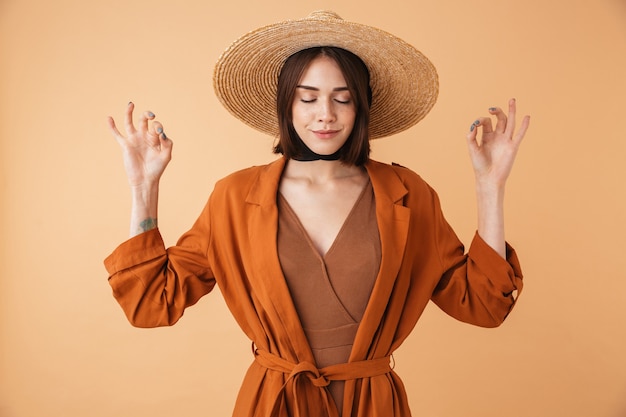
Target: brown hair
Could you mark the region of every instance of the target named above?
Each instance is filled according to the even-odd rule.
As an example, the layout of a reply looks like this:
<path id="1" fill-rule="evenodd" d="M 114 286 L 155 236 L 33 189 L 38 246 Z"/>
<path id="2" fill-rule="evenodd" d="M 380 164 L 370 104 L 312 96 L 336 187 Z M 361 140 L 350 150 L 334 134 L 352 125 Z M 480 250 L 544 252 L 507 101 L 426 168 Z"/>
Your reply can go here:
<path id="1" fill-rule="evenodd" d="M 369 72 L 366 66 L 358 56 L 341 48 L 324 46 L 306 49 L 291 55 L 286 61 L 282 68 L 278 79 L 277 98 L 276 102 L 279 128 L 279 142 L 274 148 L 274 153 L 282 153 L 286 158 L 301 157 L 298 136 L 292 124 L 292 107 L 297 85 L 305 71 L 312 61 L 319 56 L 325 56 L 334 60 L 338 65 L 345 79 L 356 108 L 356 118 L 351 134 L 342 148 L 339 160 L 345 163 L 360 166 L 368 161 L 370 152 L 369 133 L 369 119 L 371 100 L 371 89 L 369 83 Z"/>

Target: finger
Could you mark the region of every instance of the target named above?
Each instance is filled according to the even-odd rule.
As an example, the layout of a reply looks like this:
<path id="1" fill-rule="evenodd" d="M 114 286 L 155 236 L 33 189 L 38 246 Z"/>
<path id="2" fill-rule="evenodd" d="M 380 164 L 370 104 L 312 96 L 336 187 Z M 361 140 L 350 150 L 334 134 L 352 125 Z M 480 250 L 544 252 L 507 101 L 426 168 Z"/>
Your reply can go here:
<path id="1" fill-rule="evenodd" d="M 518 145 L 519 145 L 525 136 L 526 133 L 530 123 L 530 115 L 529 117 L 528 115 L 523 118 L 519 129 L 515 136 L 514 135 L 513 141 Z"/>
<path id="2" fill-rule="evenodd" d="M 172 148 L 173 144 L 173 142 L 169 137 L 168 138 L 164 132 L 159 136 L 159 137 L 161 141 L 161 146 L 164 148 Z"/>
<path id="3" fill-rule="evenodd" d="M 129 102 L 126 110 L 125 119 L 125 128 L 128 135 L 135 133 L 135 128 L 133 122 L 133 117 L 134 103 L 130 102 Z"/>
<path id="4" fill-rule="evenodd" d="M 469 148 L 472 152 L 476 150 L 479 146 L 477 139 L 477 127 L 481 121 L 477 120 L 471 124 L 469 131 L 466 136 L 467 142 Z"/>
<path id="5" fill-rule="evenodd" d="M 495 131 L 498 133 L 504 133 L 507 123 L 507 118 L 505 114 L 501 108 L 497 107 L 493 107 L 489 109 L 490 114 L 495 115 L 497 119 L 497 121 Z"/>
<path id="6" fill-rule="evenodd" d="M 168 160 L 172 159 L 171 158 L 172 150 L 173 146 L 173 142 L 165 133 L 162 128 L 162 126 L 157 127 L 157 131 L 159 134 L 160 148 L 162 152 L 164 152 L 167 157 Z"/>
<path id="7" fill-rule="evenodd" d="M 513 98 L 509 100 L 508 118 L 504 132 L 506 134 L 510 137 L 512 137 L 515 129 L 516 104 L 516 100 Z"/>
<path id="8" fill-rule="evenodd" d="M 478 124 L 474 123 L 477 126 L 475 127 L 482 126 L 483 132 L 484 133 L 489 133 L 493 132 L 493 127 L 491 118 L 485 117 L 481 117 L 477 119 Z"/>
<path id="9" fill-rule="evenodd" d="M 150 130 L 151 133 L 155 133 L 158 135 L 160 135 L 163 131 L 163 126 L 161 122 L 155 121 L 154 121 Z"/>
<path id="10" fill-rule="evenodd" d="M 171 139 L 169 139 L 164 130 L 162 123 L 157 121 L 154 121 L 151 126 L 150 130 L 147 132 L 147 136 L 150 138 L 150 142 L 155 146 L 159 145 L 162 146 L 166 145 L 167 146 L 171 146 Z"/>
<path id="11" fill-rule="evenodd" d="M 152 126 L 154 130 L 153 134 L 159 137 L 159 139 L 163 140 L 167 140 L 168 138 L 164 131 L 162 124 L 159 122 L 155 121 Z"/>
<path id="12" fill-rule="evenodd" d="M 120 143 L 124 138 L 117 128 L 115 122 L 113 118 L 109 116 L 107 120 L 109 128 L 115 139 Z"/>
<path id="13" fill-rule="evenodd" d="M 140 116 L 139 126 L 141 131 L 144 133 L 148 133 L 148 122 L 149 120 L 153 120 L 155 118 L 155 114 L 150 111 L 144 111 Z"/>
<path id="14" fill-rule="evenodd" d="M 147 114 L 142 114 L 142 126 L 145 121 L 145 127 L 142 128 L 143 133 L 150 146 L 157 147 L 161 146 L 161 133 L 163 132 L 163 128 L 159 122 L 154 122 L 152 126 L 149 129 L 147 123 L 148 119 Z"/>

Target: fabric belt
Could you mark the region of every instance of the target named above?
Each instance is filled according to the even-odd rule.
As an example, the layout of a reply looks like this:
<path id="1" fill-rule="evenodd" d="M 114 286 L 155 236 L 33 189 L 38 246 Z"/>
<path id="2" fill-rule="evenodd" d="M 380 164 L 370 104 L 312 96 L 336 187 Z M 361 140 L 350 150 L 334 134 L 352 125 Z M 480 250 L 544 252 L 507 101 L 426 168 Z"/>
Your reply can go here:
<path id="1" fill-rule="evenodd" d="M 378 376 L 391 372 L 390 360 L 391 356 L 375 359 L 344 363 L 329 366 L 319 369 L 311 362 L 292 363 L 276 355 L 261 349 L 253 349 L 256 362 L 265 368 L 284 373 L 288 376 L 275 398 L 270 416 L 278 417 L 282 398 L 287 390 L 291 390 L 294 401 L 294 417 L 312 416 L 309 410 L 300 411 L 298 398 L 297 379 L 302 378 L 308 378 L 314 386 L 319 387 L 329 417 L 339 417 L 337 409 L 330 397 L 330 393 L 326 388 L 331 381 L 350 380 Z"/>

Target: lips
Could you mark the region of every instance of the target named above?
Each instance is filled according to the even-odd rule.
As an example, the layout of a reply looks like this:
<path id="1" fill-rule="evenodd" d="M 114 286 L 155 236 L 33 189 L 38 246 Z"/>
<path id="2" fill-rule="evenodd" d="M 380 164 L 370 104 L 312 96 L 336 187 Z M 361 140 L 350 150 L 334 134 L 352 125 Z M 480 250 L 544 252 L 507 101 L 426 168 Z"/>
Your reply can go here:
<path id="1" fill-rule="evenodd" d="M 318 137 L 321 138 L 330 138 L 334 136 L 341 131 L 339 130 L 316 130 L 312 132 Z"/>

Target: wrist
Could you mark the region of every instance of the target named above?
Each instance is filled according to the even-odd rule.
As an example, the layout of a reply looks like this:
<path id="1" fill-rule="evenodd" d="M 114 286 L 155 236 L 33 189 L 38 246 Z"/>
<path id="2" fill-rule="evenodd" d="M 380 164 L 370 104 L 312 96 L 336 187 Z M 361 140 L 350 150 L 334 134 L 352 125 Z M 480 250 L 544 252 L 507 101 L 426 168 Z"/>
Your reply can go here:
<path id="1" fill-rule="evenodd" d="M 132 202 L 130 232 L 131 237 L 157 227 L 158 197 L 158 183 L 144 184 L 136 186 L 131 186 L 131 198 Z"/>
<path id="2" fill-rule="evenodd" d="M 505 189 L 504 184 L 490 181 L 477 181 L 476 182 L 477 208 L 478 222 L 478 232 L 485 242 L 495 250 L 503 257 L 505 257 L 504 218 L 504 195 Z"/>
<path id="3" fill-rule="evenodd" d="M 158 196 L 159 185 L 158 181 L 156 182 L 148 183 L 144 184 L 132 185 L 130 187 L 131 195 L 133 202 L 139 202 L 143 201 L 148 203 Z"/>
<path id="4" fill-rule="evenodd" d="M 477 179 L 475 183 L 475 188 L 477 195 L 479 199 L 483 198 L 492 199 L 499 201 L 503 200 L 505 192 L 505 183 L 501 183 L 487 180 L 479 180 Z"/>

